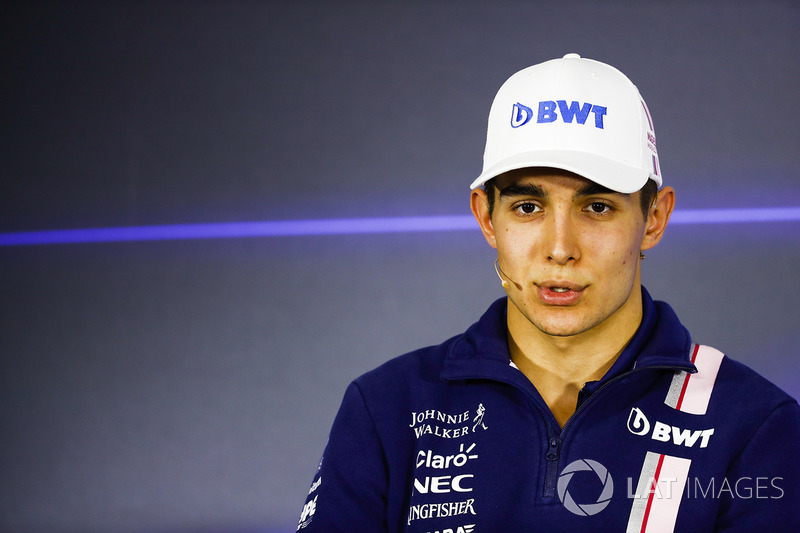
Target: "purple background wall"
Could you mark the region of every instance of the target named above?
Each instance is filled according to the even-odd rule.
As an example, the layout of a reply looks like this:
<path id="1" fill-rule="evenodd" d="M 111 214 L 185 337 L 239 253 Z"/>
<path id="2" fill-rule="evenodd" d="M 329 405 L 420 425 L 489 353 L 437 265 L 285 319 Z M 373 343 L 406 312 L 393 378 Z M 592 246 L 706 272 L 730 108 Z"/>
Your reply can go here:
<path id="1" fill-rule="evenodd" d="M 496 89 L 513 71 L 572 51 L 616 65 L 637 83 L 654 116 L 665 180 L 678 190 L 678 209 L 800 207 L 800 106 L 795 105 L 800 76 L 800 10 L 794 2 L 519 2 L 491 2 L 74 2 L 4 2 L 0 8 L 1 93 L 0 235 L 39 230 L 194 223 L 390 216 L 467 214 L 468 184 L 480 171 L 486 115 Z M 0 246 L 0 531 L 131 532 L 292 531 L 342 393 L 349 380 L 392 356 L 459 333 L 502 293 L 492 271 L 492 255 L 476 228 L 472 231 L 20 246 Z M 645 263 L 644 282 L 656 298 L 669 300 L 700 342 L 715 345 L 800 397 L 799 319 L 800 221 L 674 226 Z"/>

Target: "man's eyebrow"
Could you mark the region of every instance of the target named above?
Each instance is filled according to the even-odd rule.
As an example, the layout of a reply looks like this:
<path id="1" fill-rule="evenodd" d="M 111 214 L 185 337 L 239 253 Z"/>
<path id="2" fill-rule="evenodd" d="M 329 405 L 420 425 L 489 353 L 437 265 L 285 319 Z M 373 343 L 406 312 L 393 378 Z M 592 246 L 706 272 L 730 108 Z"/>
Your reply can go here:
<path id="1" fill-rule="evenodd" d="M 538 185 L 534 184 L 512 184 L 500 190 L 499 198 L 523 196 L 545 198 L 549 196 L 548 192 Z M 618 195 L 628 197 L 630 194 L 620 193 L 594 182 L 590 182 L 575 193 L 574 198 L 578 198 L 595 195 Z"/>
<path id="2" fill-rule="evenodd" d="M 539 186 L 534 184 L 526 184 L 522 185 L 510 185 L 500 190 L 499 196 L 500 198 L 509 196 L 513 197 L 518 196 L 527 196 L 544 198 L 548 196 L 547 192 Z"/>
<path id="3" fill-rule="evenodd" d="M 575 193 L 574 198 L 578 198 L 587 196 L 611 194 L 612 195 L 619 195 L 629 197 L 630 194 L 621 193 L 610 189 L 597 183 L 591 182 L 584 187 L 579 190 Z"/>

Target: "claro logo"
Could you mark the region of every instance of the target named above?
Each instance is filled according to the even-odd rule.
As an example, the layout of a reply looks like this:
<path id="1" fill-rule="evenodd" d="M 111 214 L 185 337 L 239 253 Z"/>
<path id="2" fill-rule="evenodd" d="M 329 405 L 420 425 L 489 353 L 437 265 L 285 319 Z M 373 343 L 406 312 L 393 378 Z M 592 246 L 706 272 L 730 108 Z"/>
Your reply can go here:
<path id="1" fill-rule="evenodd" d="M 645 436 L 650 435 L 651 439 L 663 442 L 671 442 L 676 445 L 692 447 L 699 443 L 699 448 L 707 448 L 710 439 L 714 432 L 714 428 L 699 430 L 694 430 L 684 429 L 657 421 L 652 426 L 651 432 L 651 423 L 639 408 L 632 408 L 627 421 L 627 427 L 630 433 L 639 436 Z"/>
<path id="2" fill-rule="evenodd" d="M 414 477 L 414 490 L 420 494 L 444 494 L 454 492 L 462 493 L 472 492 L 471 481 L 473 474 L 469 473 L 457 475 L 449 475 Z M 471 453 L 475 450 L 476 444 L 472 444 L 467 447 L 462 443 L 457 454 L 443 455 L 436 454 L 431 450 L 421 450 L 417 453 L 416 468 L 440 470 L 461 469 L 470 461 L 478 458 L 477 453 Z"/>

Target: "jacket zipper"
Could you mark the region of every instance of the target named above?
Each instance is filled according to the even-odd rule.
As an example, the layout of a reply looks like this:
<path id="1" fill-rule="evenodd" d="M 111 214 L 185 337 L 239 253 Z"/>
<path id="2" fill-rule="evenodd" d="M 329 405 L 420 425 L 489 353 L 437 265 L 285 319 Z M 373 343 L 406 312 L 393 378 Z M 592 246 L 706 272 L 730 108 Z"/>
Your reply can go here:
<path id="1" fill-rule="evenodd" d="M 603 390 L 615 382 L 641 370 L 676 370 L 680 367 L 674 366 L 646 366 L 644 367 L 634 368 L 613 378 L 601 386 L 588 398 L 581 404 L 565 423 L 561 431 L 548 437 L 548 447 L 545 457 L 546 461 L 545 480 L 543 496 L 546 498 L 551 498 L 555 497 L 559 467 L 560 449 L 568 429 L 573 419 Z"/>
<path id="2" fill-rule="evenodd" d="M 545 480 L 544 497 L 550 498 L 554 497 L 556 488 L 561 441 L 556 435 L 554 435 L 549 437 L 548 449 L 545 456 L 546 460 Z"/>

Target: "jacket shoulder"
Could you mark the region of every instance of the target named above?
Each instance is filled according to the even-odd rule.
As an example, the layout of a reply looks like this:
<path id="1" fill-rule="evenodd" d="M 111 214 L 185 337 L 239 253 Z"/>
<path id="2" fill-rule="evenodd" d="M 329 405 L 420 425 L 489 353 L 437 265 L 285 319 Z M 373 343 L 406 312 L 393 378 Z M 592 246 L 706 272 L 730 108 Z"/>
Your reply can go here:
<path id="1" fill-rule="evenodd" d="M 366 396 L 377 395 L 384 398 L 392 393 L 409 392 L 416 387 L 441 383 L 441 376 L 445 360 L 453 344 L 459 340 L 463 334 L 452 337 L 440 344 L 421 348 L 393 358 L 356 378 L 353 383 Z"/>
<path id="2" fill-rule="evenodd" d="M 784 404 L 797 403 L 795 399 L 775 384 L 747 365 L 726 355 L 722 362 L 718 379 L 718 386 L 720 390 L 720 396 L 724 396 L 727 401 L 733 401 L 737 403 L 744 403 L 770 410 Z"/>

